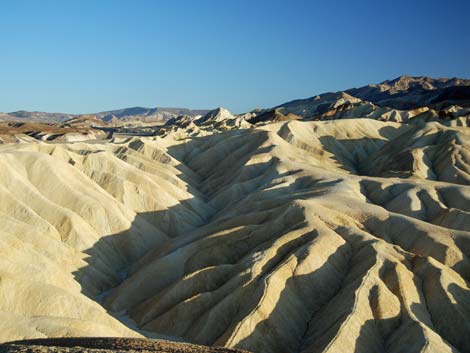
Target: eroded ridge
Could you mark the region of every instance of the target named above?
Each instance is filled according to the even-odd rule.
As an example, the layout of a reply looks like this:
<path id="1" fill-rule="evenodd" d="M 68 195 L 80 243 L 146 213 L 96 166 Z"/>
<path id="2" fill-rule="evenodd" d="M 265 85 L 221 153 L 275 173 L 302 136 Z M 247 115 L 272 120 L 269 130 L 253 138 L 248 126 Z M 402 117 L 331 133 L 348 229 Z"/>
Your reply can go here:
<path id="1" fill-rule="evenodd" d="M 470 251 L 470 128 L 448 127 L 436 123 L 414 126 L 364 119 L 323 122 L 292 121 L 178 141 L 168 138 L 139 138 L 117 139 L 105 144 L 57 144 L 35 143 L 0 147 L 0 191 L 3 252 L 0 262 L 1 340 L 63 336 L 167 336 L 199 344 L 240 348 L 255 352 L 318 352 L 425 351 L 470 351 L 470 268 L 468 258 Z"/>

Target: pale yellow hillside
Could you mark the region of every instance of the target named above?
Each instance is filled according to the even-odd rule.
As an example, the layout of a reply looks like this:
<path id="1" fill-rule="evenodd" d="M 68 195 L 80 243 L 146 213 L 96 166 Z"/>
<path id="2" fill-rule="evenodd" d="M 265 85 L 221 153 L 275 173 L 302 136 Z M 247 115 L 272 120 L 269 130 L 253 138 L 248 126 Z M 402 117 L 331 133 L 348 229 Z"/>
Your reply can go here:
<path id="1" fill-rule="evenodd" d="M 323 122 L 291 121 L 176 141 L 171 136 L 117 139 L 109 143 L 28 143 L 0 146 L 0 340 L 65 336 L 130 336 L 169 337 L 199 344 L 239 348 L 258 353 L 357 352 L 470 352 L 470 129 L 464 126 L 448 127 L 437 123 L 415 126 L 365 119 L 349 119 Z"/>

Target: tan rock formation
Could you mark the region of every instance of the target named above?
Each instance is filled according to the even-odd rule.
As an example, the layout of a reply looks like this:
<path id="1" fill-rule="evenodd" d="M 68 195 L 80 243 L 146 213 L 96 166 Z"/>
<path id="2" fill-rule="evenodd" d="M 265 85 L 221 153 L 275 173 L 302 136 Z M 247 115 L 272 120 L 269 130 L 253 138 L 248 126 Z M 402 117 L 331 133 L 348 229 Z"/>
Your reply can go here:
<path id="1" fill-rule="evenodd" d="M 169 137 L 115 139 L 112 143 L 26 143 L 0 146 L 0 317 L 0 340 L 5 341 L 24 338 L 70 336 L 126 336 L 171 337 L 194 343 L 245 349 L 256 353 L 339 352 L 465 352 L 470 350 L 470 262 L 470 129 L 464 126 L 451 127 L 436 123 L 418 126 L 365 119 L 352 119 L 321 122 L 288 121 L 178 141 Z"/>

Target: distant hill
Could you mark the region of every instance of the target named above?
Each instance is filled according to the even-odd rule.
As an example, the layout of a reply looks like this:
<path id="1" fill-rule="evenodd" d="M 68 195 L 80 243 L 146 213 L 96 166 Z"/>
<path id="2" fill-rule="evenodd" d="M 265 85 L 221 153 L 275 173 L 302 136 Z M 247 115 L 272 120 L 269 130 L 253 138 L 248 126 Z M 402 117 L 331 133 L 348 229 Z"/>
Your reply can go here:
<path id="1" fill-rule="evenodd" d="M 242 114 L 233 114 L 221 107 L 211 111 L 197 119 L 185 115 L 166 120 L 166 124 L 156 129 L 156 134 L 163 136 L 171 135 L 178 139 L 184 139 L 188 137 L 201 136 L 221 131 L 252 127 L 290 120 L 311 121 L 366 118 L 383 121 L 418 124 L 434 121 L 450 124 L 468 125 L 470 113 L 470 80 L 458 78 L 440 78 L 401 76 L 392 80 L 387 80 L 380 83 L 336 92 L 328 92 L 307 98 L 290 101 L 269 109 L 258 109 Z"/>
<path id="2" fill-rule="evenodd" d="M 358 88 L 354 88 L 343 91 L 325 93 L 305 99 L 299 99 L 284 103 L 274 108 L 278 112 L 284 114 L 290 113 L 300 116 L 304 120 L 330 120 L 350 118 L 368 118 L 387 121 L 404 122 L 417 117 L 421 121 L 428 121 L 439 119 L 455 118 L 460 116 L 467 115 L 470 108 L 470 80 L 457 78 L 440 78 L 402 76 L 377 84 L 372 84 Z M 254 114 L 258 115 L 266 111 L 259 111 Z"/>
<path id="3" fill-rule="evenodd" d="M 53 113 L 33 111 L 33 112 L 21 110 L 21 111 L 12 112 L 8 113 L 0 113 L 0 120 L 6 121 L 25 122 L 31 122 L 54 123 L 59 123 L 70 119 L 79 116 L 77 115 L 62 113 Z"/>
<path id="4" fill-rule="evenodd" d="M 203 109 L 196 110 L 184 108 L 147 107 L 132 107 L 95 113 L 91 115 L 102 121 L 115 126 L 131 122 L 167 122 L 165 130 L 176 130 L 188 126 L 191 135 L 199 134 L 201 129 L 207 132 L 238 128 L 287 120 L 327 120 L 361 118 L 398 122 L 422 121 L 448 120 L 468 115 L 470 111 L 470 80 L 458 78 L 440 78 L 401 76 L 394 79 L 343 91 L 329 92 L 303 99 L 293 100 L 271 108 L 254 110 L 245 114 L 233 115 L 224 109 L 207 110 Z M 60 123 L 83 116 L 74 114 L 18 111 L 9 113 L 0 113 L 0 121 L 48 123 Z M 194 126 L 188 123 L 192 121 L 196 122 Z"/>
<path id="5" fill-rule="evenodd" d="M 154 108 L 134 107 L 128 108 L 97 113 L 96 116 L 105 121 L 110 121 L 113 119 L 117 119 L 127 121 L 137 120 L 140 121 L 164 121 L 180 115 L 187 115 L 193 117 L 206 114 L 209 110 L 194 110 L 183 108 L 166 108 L 158 107 Z"/>
<path id="6" fill-rule="evenodd" d="M 380 106 L 385 106 L 396 109 L 413 109 L 421 107 L 433 102 L 439 97 L 451 99 L 452 93 L 456 87 L 461 87 L 460 90 L 466 90 L 467 94 L 466 99 L 470 91 L 470 80 L 457 78 L 440 78 L 436 79 L 428 77 L 421 77 L 401 76 L 393 80 L 388 80 L 378 84 L 373 84 L 358 88 L 350 89 L 344 92 L 362 100 L 369 101 Z M 454 97 L 458 99 L 458 95 Z"/>
<path id="7" fill-rule="evenodd" d="M 149 122 L 154 121 L 165 121 L 180 115 L 187 115 L 193 117 L 206 114 L 209 110 L 194 110 L 183 108 L 169 108 L 157 107 L 153 108 L 137 107 L 131 107 L 117 110 L 107 111 L 91 114 L 104 121 L 109 121 L 116 119 L 126 121 L 134 121 L 132 120 Z M 56 123 L 60 123 L 81 116 L 80 114 L 54 113 L 42 112 L 33 111 L 33 112 L 21 110 L 21 111 L 6 113 L 0 113 L 0 121 L 29 122 Z"/>

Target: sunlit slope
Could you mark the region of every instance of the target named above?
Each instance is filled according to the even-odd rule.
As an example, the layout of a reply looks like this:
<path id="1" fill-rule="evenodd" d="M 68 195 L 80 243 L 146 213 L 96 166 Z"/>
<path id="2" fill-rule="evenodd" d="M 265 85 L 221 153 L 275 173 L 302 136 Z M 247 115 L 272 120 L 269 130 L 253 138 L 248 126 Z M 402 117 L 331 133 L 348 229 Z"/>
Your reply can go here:
<path id="1" fill-rule="evenodd" d="M 468 153 L 470 129 L 433 124 L 411 126 L 366 119 L 322 122 L 287 122 L 178 141 L 167 138 L 135 138 L 104 144 L 28 144 L 3 146 L 0 151 L 1 233 L 0 282 L 0 309 L 6 319 L 0 324 L 2 340 L 30 337 L 91 335 L 124 336 L 139 335 L 112 317 L 127 314 L 143 330 L 202 344 L 242 348 L 255 352 L 397 352 L 470 351 L 470 263 L 470 161 Z"/>

